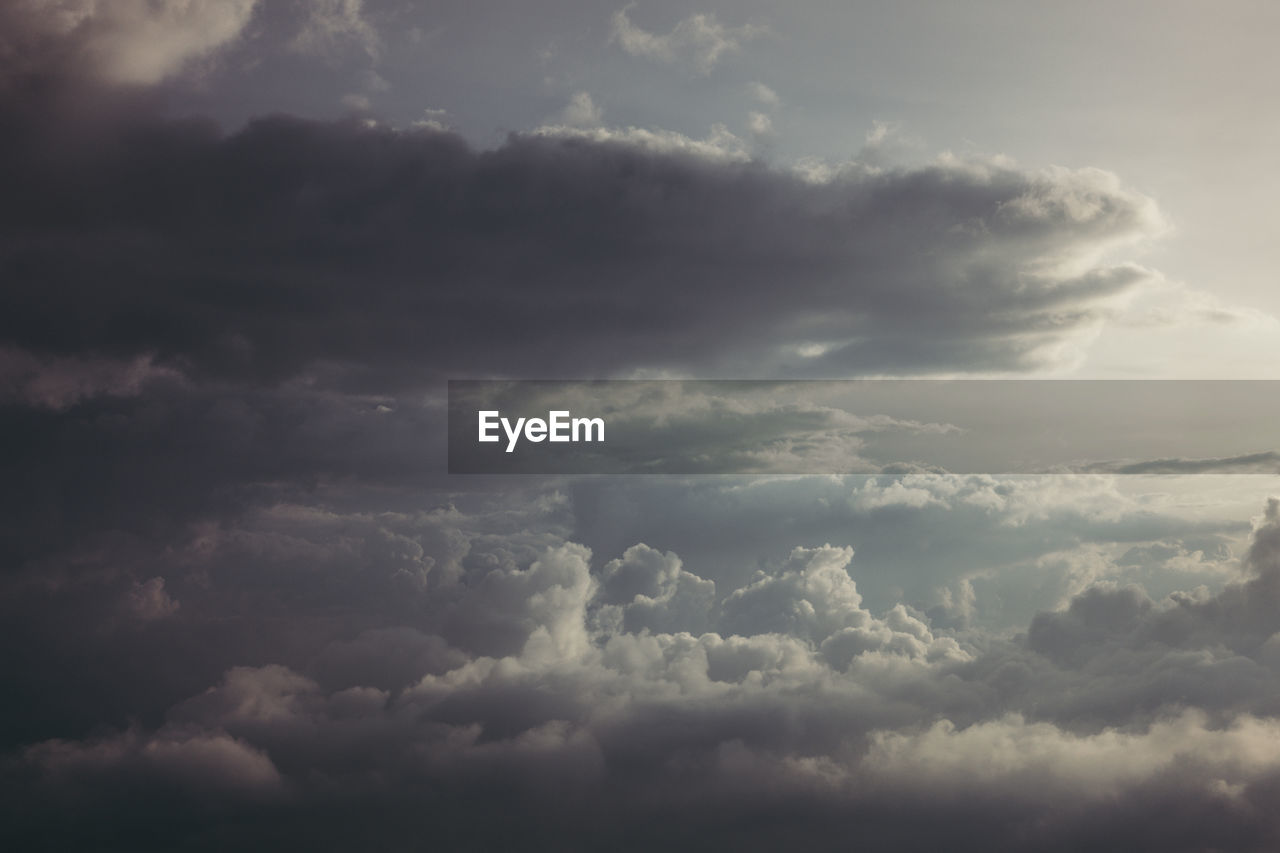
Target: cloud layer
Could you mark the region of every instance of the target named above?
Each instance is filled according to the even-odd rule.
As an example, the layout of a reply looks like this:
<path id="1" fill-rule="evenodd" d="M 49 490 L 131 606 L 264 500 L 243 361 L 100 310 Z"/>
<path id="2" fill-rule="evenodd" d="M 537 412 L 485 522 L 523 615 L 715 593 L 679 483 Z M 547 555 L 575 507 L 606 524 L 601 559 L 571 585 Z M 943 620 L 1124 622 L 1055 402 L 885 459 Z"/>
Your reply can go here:
<path id="1" fill-rule="evenodd" d="M 1116 303 L 1150 277 L 1140 266 L 1096 264 L 1099 251 L 1153 234 L 1161 222 L 1154 204 L 1099 170 L 1028 172 L 997 163 L 945 162 L 914 170 L 878 171 L 851 167 L 820 184 L 751 162 L 720 162 L 691 152 L 654 150 L 625 139 L 517 135 L 495 151 L 475 151 L 451 134 L 269 118 L 227 137 L 196 122 L 116 121 L 63 140 L 58 126 L 24 117 L 6 142 L 4 218 L 11 228 L 0 258 L 7 280 L 0 335 L 33 358 L 66 358 L 93 352 L 124 360 L 145 357 L 190 373 L 257 382 L 347 372 L 371 383 L 464 374 L 607 375 L 645 370 L 740 375 L 826 375 L 1020 370 L 1069 363 Z M 50 134 L 73 150 L 49 159 Z"/>
<path id="2" fill-rule="evenodd" d="M 1123 839 L 1128 849 L 1261 849 L 1275 842 L 1278 829 L 1265 806 L 1280 776 L 1276 723 L 1280 499 L 1269 500 L 1239 561 L 1239 581 L 1153 601 L 1138 586 L 1099 579 L 1013 635 L 952 626 L 908 604 L 870 607 L 858 589 L 859 556 L 850 546 L 799 546 L 731 591 L 701 576 L 678 555 L 638 543 L 605 562 L 561 533 L 570 505 L 555 496 L 494 503 L 481 512 L 345 513 L 276 505 L 223 530 L 204 529 L 165 559 L 187 573 L 170 596 L 164 583 L 134 584 L 119 622 L 105 636 L 111 648 L 142 631 L 198 633 L 218 658 L 268 653 L 291 662 L 231 665 L 201 687 L 163 703 L 154 723 L 33 743 L 18 750 L 7 778 L 30 780 L 23 828 L 41 826 L 43 810 L 75 804 L 80 817 L 56 830 L 68 842 L 101 828 L 95 815 L 114 813 L 113 827 L 129 836 L 142 818 L 122 791 L 151 791 L 172 805 L 174 817 L 156 844 L 262 843 L 273 832 L 329 833 L 338 814 L 379 843 L 396 843 L 418 813 L 461 846 L 495 844 L 519 835 L 525 848 L 552 846 L 570 830 L 576 843 L 667 844 L 683 849 L 736 834 L 756 819 L 770 829 L 745 847 L 761 850 L 785 836 L 826 850 L 855 829 L 880 843 L 913 846 L 950 842 L 959 849 L 1054 849 Z M 272 590 L 293 590 L 287 631 L 232 648 L 216 645 L 225 632 L 207 621 L 234 613 L 266 628 Z M 962 481 L 918 475 L 913 483 L 959 511 Z M 258 814 L 258 829 L 215 833 L 207 817 Z M 482 810 L 506 814 L 502 827 L 475 824 Z M 252 611 L 230 603 L 256 587 Z M 1018 515 L 1006 505 L 993 521 L 1006 525 Z M 299 631 L 311 639 L 289 652 Z M 312 591 L 299 596 L 299 571 Z M 157 645 L 150 664 L 169 658 Z"/>

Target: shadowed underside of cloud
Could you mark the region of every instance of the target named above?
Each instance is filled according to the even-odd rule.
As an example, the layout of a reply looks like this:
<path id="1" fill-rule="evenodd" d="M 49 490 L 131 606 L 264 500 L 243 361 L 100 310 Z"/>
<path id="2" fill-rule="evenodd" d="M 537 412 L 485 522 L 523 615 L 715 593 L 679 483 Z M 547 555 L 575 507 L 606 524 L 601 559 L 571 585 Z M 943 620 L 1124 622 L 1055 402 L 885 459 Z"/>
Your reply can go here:
<path id="1" fill-rule="evenodd" d="M 137 117 L 73 124 L 19 92 L 3 108 L 0 269 L 7 283 L 0 307 L 0 335 L 26 360 L 139 359 L 192 374 L 272 383 L 296 375 L 390 387 L 420 384 L 443 375 L 611 375 L 646 370 L 752 375 L 824 375 L 1011 370 L 1066 363 L 1118 299 L 1150 275 L 1136 265 L 1100 266 L 1098 252 L 1157 232 L 1161 219 L 1152 202 L 1097 170 L 1029 172 L 997 163 L 944 161 L 919 169 L 886 171 L 850 168 L 821 184 L 757 163 L 726 162 L 627 142 L 546 135 L 514 136 L 496 150 L 476 151 L 450 134 L 272 117 L 225 136 L 205 124 Z"/>

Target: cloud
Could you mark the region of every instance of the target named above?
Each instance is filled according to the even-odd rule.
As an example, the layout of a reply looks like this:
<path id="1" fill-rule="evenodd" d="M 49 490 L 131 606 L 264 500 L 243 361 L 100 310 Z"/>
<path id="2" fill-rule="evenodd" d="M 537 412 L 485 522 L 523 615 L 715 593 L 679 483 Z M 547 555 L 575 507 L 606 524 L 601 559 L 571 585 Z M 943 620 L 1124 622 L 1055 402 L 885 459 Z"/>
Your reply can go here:
<path id="1" fill-rule="evenodd" d="M 263 753 L 243 741 L 218 732 L 167 730 L 148 735 L 133 731 L 88 742 L 46 741 L 25 751 L 24 760 L 38 768 L 52 787 L 72 785 L 109 786 L 117 784 L 176 785 L 197 796 L 261 798 L 279 793 L 282 783 L 279 771 Z"/>
<path id="2" fill-rule="evenodd" d="M 355 112 L 368 112 L 371 108 L 371 99 L 366 95 L 353 93 L 344 95 L 340 98 L 342 105 Z"/>
<path id="3" fill-rule="evenodd" d="M 752 133 L 758 136 L 766 136 L 773 133 L 773 126 L 771 118 L 766 114 L 755 111 L 749 112 L 748 125 Z"/>
<path id="4" fill-rule="evenodd" d="M 1100 265 L 1098 253 L 1157 234 L 1162 222 L 1155 204 L 1099 170 L 1031 172 L 992 162 L 947 161 L 914 170 L 846 172 L 818 184 L 750 161 L 725 130 L 704 141 L 644 130 L 551 128 L 511 139 L 495 151 L 475 151 L 452 134 L 274 118 L 224 137 L 203 124 L 124 120 L 76 136 L 88 140 L 138 132 L 145 143 L 93 147 L 62 162 L 32 127 L 9 138 L 4 209 L 29 237 L 6 245 L 0 263 L 26 271 L 1 298 L 0 336 L 37 359 L 101 356 L 127 361 L 145 355 L 186 375 L 271 383 L 304 376 L 371 390 L 450 374 L 634 375 L 636 371 L 804 376 L 1020 370 L 1070 364 L 1109 315 L 1112 301 L 1146 285 L 1151 273 L 1133 264 Z M 70 204 L 86 180 L 98 187 L 91 209 Z M 300 298 L 308 305 L 305 318 L 290 307 Z"/>
<path id="5" fill-rule="evenodd" d="M 717 20 L 714 14 L 695 14 L 679 22 L 671 32 L 661 35 L 644 30 L 633 23 L 627 14 L 631 4 L 614 13 L 610 40 L 618 43 L 628 54 L 666 63 L 689 62 L 701 73 L 708 74 L 724 55 L 741 50 L 742 44 L 766 32 L 764 28 L 753 24 L 746 24 L 739 27 L 726 27 Z"/>
<path id="6" fill-rule="evenodd" d="M 1280 453 L 1274 451 L 1261 452 L 1228 457 L 1184 458 L 1167 458 L 1133 461 L 1114 461 L 1091 463 L 1082 467 L 1084 471 L 1129 474 L 1186 474 L 1209 473 L 1275 473 L 1280 470 Z"/>
<path id="7" fill-rule="evenodd" d="M 373 799 L 382 803 L 373 833 L 400 838 L 402 808 L 430 816 L 439 831 L 475 833 L 471 809 L 501 807 L 527 848 L 566 830 L 576 838 L 633 839 L 661 817 L 676 848 L 692 848 L 754 814 L 815 846 L 846 838 L 849 819 L 869 837 L 921 845 L 981 827 L 983 849 L 1051 849 L 1121 836 L 1132 850 L 1266 847 L 1280 830 L 1264 806 L 1280 781 L 1274 697 L 1275 580 L 1280 576 L 1280 499 L 1271 499 L 1256 522 L 1245 561 L 1250 579 L 1212 594 L 1153 603 L 1137 589 L 1100 585 L 1081 594 L 1063 611 L 1040 614 L 1025 635 L 952 634 L 900 604 L 874 615 L 853 584 L 857 563 L 848 547 L 802 547 L 712 608 L 713 630 L 698 634 L 591 618 L 593 610 L 671 598 L 689 573 L 677 555 L 638 545 L 599 566 L 580 544 L 546 548 L 523 567 L 486 569 L 478 563 L 457 593 L 484 606 L 456 611 L 483 633 L 503 621 L 516 629 L 504 651 L 467 653 L 404 631 L 364 635 L 358 646 L 419 648 L 420 678 L 395 691 L 356 683 L 325 686 L 299 669 L 278 664 L 230 667 L 214 685 L 170 707 L 159 726 L 77 739 L 49 739 L 22 750 L 21 769 L 35 774 L 33 792 L 56 803 L 75 797 L 82 816 L 53 831 L 87 827 L 96 803 L 120 809 L 122 784 L 166 791 L 174 820 L 157 845 L 185 832 L 203 839 L 213 824 L 194 804 L 234 811 L 254 802 L 258 822 L 284 820 L 270 803 L 285 801 L 325 827 L 335 804 L 349 819 Z M 1192 816 L 1168 832 L 1151 829 L 1156 814 Z M 445 783 L 457 796 L 425 797 Z"/>
<path id="8" fill-rule="evenodd" d="M 1200 584 L 1216 586 L 1239 571 L 1237 555 L 1249 529 L 1235 517 L 1215 520 L 1172 507 L 1155 507 L 1133 493 L 1202 493 L 1208 484 L 1202 479 L 1127 483 L 1103 476 L 997 477 L 916 473 L 869 477 L 686 478 L 632 482 L 625 478 L 574 481 L 568 492 L 576 512 L 575 538 L 602 554 L 617 554 L 638 540 L 678 553 L 687 569 L 715 583 L 721 598 L 750 583 L 762 561 L 771 566 L 783 565 L 795 544 L 856 548 L 857 590 L 875 613 L 900 601 L 928 614 L 933 623 L 953 627 L 968 624 L 995 631 L 1023 629 L 1038 611 L 1054 608 L 1094 578 L 1144 583 L 1158 596 Z M 1197 568 L 1189 563 L 1174 576 L 1162 562 L 1138 561 L 1128 550 L 1151 542 L 1182 543 L 1187 551 L 1216 555 Z M 1232 486 L 1237 495 L 1269 486 L 1265 480 L 1250 489 Z"/>
<path id="9" fill-rule="evenodd" d="M 631 126 L 624 128 L 594 127 L 587 128 L 564 125 L 548 125 L 539 127 L 530 133 L 531 137 L 564 140 L 581 140 L 605 144 L 614 143 L 661 156 L 684 156 L 711 163 L 744 163 L 749 161 L 749 155 L 741 139 L 731 133 L 724 124 L 712 124 L 710 135 L 703 139 L 696 139 L 674 131 L 656 130 Z"/>
<path id="10" fill-rule="evenodd" d="M 1033 622 L 1028 636 L 1033 647 L 1046 654 L 1076 660 L 1082 653 L 1093 657 L 1095 643 L 1118 644 L 1149 650 L 1169 647 L 1198 648 L 1221 646 L 1233 653 L 1257 659 L 1280 626 L 1280 620 L 1271 607 L 1280 595 L 1280 499 L 1271 498 L 1253 533 L 1253 540 L 1243 562 L 1247 580 L 1227 585 L 1218 595 L 1209 597 L 1178 593 L 1159 605 L 1149 600 L 1140 588 L 1099 585 L 1076 597 L 1065 612 L 1041 614 Z"/>
<path id="11" fill-rule="evenodd" d="M 766 576 L 734 592 L 725 602 L 725 628 L 738 634 L 783 633 L 820 642 L 839 629 L 857 626 L 866 621 L 867 615 L 861 608 L 861 598 L 845 569 L 853 557 L 853 549 L 825 546 L 819 549 L 795 549 L 780 574 Z"/>
<path id="12" fill-rule="evenodd" d="M 0 102 L 4 293 L 0 297 L 0 438 L 7 475 L 0 487 L 0 659 L 17 702 L 3 708 L 0 784 L 12 815 L 0 837 L 12 849 L 399 848 L 423 843 L 480 849 L 680 849 L 872 846 L 926 849 L 1270 849 L 1276 847 L 1277 586 L 1280 570 L 1280 501 L 1269 502 L 1251 528 L 1229 510 L 1260 486 L 1125 485 L 1112 476 L 966 477 L 906 464 L 868 477 L 458 479 L 444 475 L 444 375 L 805 375 L 1022 370 L 1061 360 L 1154 274 L 1102 257 L 1162 231 L 1155 203 L 1099 170 L 1023 170 L 1006 161 L 945 159 L 911 169 L 859 162 L 807 177 L 758 162 L 723 128 L 700 140 L 667 131 L 605 127 L 584 98 L 589 127 L 548 127 L 480 151 L 434 125 L 408 130 L 273 117 L 227 135 L 202 120 L 167 121 L 113 101 L 71 130 L 15 88 Z M 652 400 L 643 417 L 695 435 L 691 445 L 776 462 L 807 453 L 858 461 L 866 442 L 944 426 L 761 397 L 733 406 L 711 395 Z M 636 50 L 708 68 L 749 36 L 698 16 Z M 315 45 L 367 45 L 360 4 L 327 3 Z M 97 30 L 54 22 L 65 68 L 82 67 Z M 202 35 L 142 75 L 159 80 L 205 50 Z M 791 442 L 762 457 L 757 434 L 726 448 L 747 424 Z M 118 79 L 104 59 L 91 76 Z"/>
<path id="13" fill-rule="evenodd" d="M 969 785 L 1001 790 L 1008 797 L 1041 799 L 1046 802 L 1065 797 L 1089 801 L 1107 801 L 1148 780 L 1162 780 L 1176 773 L 1188 773 L 1203 786 L 1203 796 L 1228 800 L 1238 798 L 1248 784 L 1266 779 L 1280 770 L 1280 754 L 1274 741 L 1280 721 L 1244 715 L 1224 728 L 1214 725 L 1203 712 L 1190 711 L 1153 724 L 1140 734 L 1109 729 L 1094 734 L 1076 735 L 1045 723 L 1030 723 L 1017 714 L 959 729 L 945 720 L 920 733 L 874 732 L 864 767 L 870 777 L 918 792 L 922 786 L 941 795 L 955 795 Z"/>
<path id="14" fill-rule="evenodd" d="M 135 397 L 141 394 L 148 383 L 160 381 L 174 382 L 182 380 L 178 370 L 157 366 L 150 355 L 140 355 L 128 360 L 104 358 L 67 357 L 39 358 L 27 352 L 12 348 L 0 349 L 0 400 L 56 410 L 63 410 L 83 401 L 100 396 Z"/>
<path id="15" fill-rule="evenodd" d="M 181 604 L 166 592 L 164 578 L 154 577 L 142 583 L 135 583 L 127 598 L 127 607 L 130 613 L 142 620 L 160 619 L 176 614 Z"/>
<path id="16" fill-rule="evenodd" d="M 900 654 L 910 658 L 933 656 L 963 658 L 968 656 L 949 638 L 937 643 L 928 626 L 899 603 L 879 620 L 862 607 L 862 600 L 848 571 L 853 555 L 852 548 L 834 548 L 828 545 L 817 549 L 795 548 L 783 568 L 775 574 L 764 574 L 757 580 L 733 592 L 723 603 L 721 630 L 749 636 L 772 632 L 800 638 L 817 646 L 825 663 L 838 670 L 846 669 L 858 656 L 868 653 Z"/>
<path id="17" fill-rule="evenodd" d="M 602 119 L 602 110 L 594 102 L 589 93 L 582 91 L 574 94 L 560 116 L 561 123 L 570 127 L 588 127 L 599 125 Z"/>
<path id="18" fill-rule="evenodd" d="M 1275 330 L 1280 324 L 1276 317 L 1254 308 L 1229 303 L 1207 291 L 1194 289 L 1184 284 L 1162 280 L 1156 283 L 1143 298 L 1135 299 L 1116 320 L 1123 325 L 1140 329 L 1202 327 L 1206 326 L 1233 327 L 1249 330 Z"/>
<path id="19" fill-rule="evenodd" d="M 435 108 L 423 110 L 423 118 L 414 121 L 411 126 L 414 128 L 439 132 L 445 132 L 449 130 L 447 122 L 449 112 L 444 109 Z"/>
<path id="20" fill-rule="evenodd" d="M 596 585 L 588 567 L 589 551 L 577 545 L 565 545 L 545 552 L 526 569 L 495 569 L 487 573 L 462 597 L 451 615 L 452 629 L 447 635 L 466 647 L 486 650 L 490 654 L 511 654 L 518 651 L 527 656 L 573 656 L 581 653 L 589 644 L 582 616 L 587 602 L 593 596 Z"/>
<path id="21" fill-rule="evenodd" d="M 613 627 L 603 629 L 633 633 L 648 631 L 659 633 L 691 632 L 700 634 L 710 629 L 712 609 L 716 603 L 715 583 L 683 569 L 681 559 L 672 552 L 663 553 L 642 544 L 626 549 L 622 557 L 606 564 L 600 574 L 600 588 L 595 600 L 598 605 L 593 618 L 598 625 Z"/>
<path id="22" fill-rule="evenodd" d="M 377 58 L 381 48 L 381 40 L 376 29 L 365 17 L 363 0 L 306 0 L 307 15 L 301 29 L 288 44 L 291 49 L 303 53 L 328 55 L 348 45 L 359 48 L 371 58 Z"/>
<path id="23" fill-rule="evenodd" d="M 78 69 L 110 84 L 152 85 L 178 73 L 193 60 L 208 56 L 239 37 L 255 12 L 257 0 L 115 0 L 106 3 L 93 0 L 57 0 L 53 2 L 18 0 L 0 14 L 0 61 L 8 71 L 28 74 Z"/>
<path id="24" fill-rule="evenodd" d="M 776 107 L 781 105 L 781 99 L 773 89 L 762 83 L 758 82 L 754 82 L 748 85 L 748 93 L 757 101 L 761 104 L 767 107 Z"/>

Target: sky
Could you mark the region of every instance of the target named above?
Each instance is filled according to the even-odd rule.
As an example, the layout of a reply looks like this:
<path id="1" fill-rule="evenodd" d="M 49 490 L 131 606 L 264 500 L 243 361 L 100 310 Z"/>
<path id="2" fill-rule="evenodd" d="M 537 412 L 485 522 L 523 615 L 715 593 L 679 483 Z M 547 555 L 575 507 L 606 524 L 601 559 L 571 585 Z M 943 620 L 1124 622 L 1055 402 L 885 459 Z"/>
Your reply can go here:
<path id="1" fill-rule="evenodd" d="M 1029 4 L 1012 2 L 731 4 L 690 7 L 656 2 L 597 11 L 591 3 L 481 4 L 377 4 L 324 6 L 339 23 L 301 32 L 323 32 L 326 38 L 292 39 L 295 49 L 264 59 L 261 42 L 287 37 L 297 19 L 257 18 L 203 92 L 175 91 L 173 107 L 215 116 L 232 128 L 255 114 L 282 111 L 322 118 L 354 111 L 403 128 L 422 121 L 443 123 L 482 148 L 500 145 L 508 134 L 559 125 L 675 132 L 696 140 L 713 139 L 778 166 L 816 162 L 832 166 L 854 159 L 924 164 L 945 154 L 978 159 L 1007 158 L 1029 170 L 1100 168 L 1159 204 L 1162 222 L 1136 235 L 1127 259 L 1150 267 L 1160 285 L 1089 348 L 1059 366 L 1097 376 L 1274 377 L 1277 249 L 1268 228 L 1275 186 L 1269 167 L 1280 131 L 1271 103 L 1276 61 L 1269 45 L 1280 15 L 1269 3 L 1229 3 L 1212 10 L 1188 2 Z M 316 69 L 313 53 L 325 54 L 325 68 Z"/>
<path id="2" fill-rule="evenodd" d="M 1277 6 L 1269 3 L 631 3 L 326 0 L 15 0 L 0 8 L 0 656 L 11 700 L 0 707 L 0 839 L 16 849 L 733 850 L 1276 850 L 1280 835 L 1280 489 L 1271 424 L 1280 340 L 1273 217 Z M 449 474 L 447 379 L 655 380 L 573 389 L 574 411 L 603 407 L 647 452 L 693 462 L 643 476 Z M 904 409 L 821 379 L 1046 380 L 1038 383 L 928 384 Z M 1040 468 L 1002 464 L 1044 444 L 1045 424 L 1077 441 Z M 1094 393 L 1072 380 L 1150 380 Z M 758 379 L 745 393 L 690 380 Z M 923 457 L 923 440 L 953 441 L 951 456 Z"/>

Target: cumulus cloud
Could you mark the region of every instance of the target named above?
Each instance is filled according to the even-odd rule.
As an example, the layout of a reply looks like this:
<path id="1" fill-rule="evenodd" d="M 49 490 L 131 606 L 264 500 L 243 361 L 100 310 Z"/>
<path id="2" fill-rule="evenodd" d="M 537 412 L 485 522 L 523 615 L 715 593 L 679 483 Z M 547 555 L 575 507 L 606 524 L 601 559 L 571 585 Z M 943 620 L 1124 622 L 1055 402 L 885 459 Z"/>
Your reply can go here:
<path id="1" fill-rule="evenodd" d="M 715 583 L 684 570 L 680 558 L 672 552 L 662 553 L 642 543 L 627 549 L 621 558 L 606 563 L 600 575 L 600 588 L 595 600 L 598 606 L 595 616 L 597 622 L 628 633 L 647 631 L 658 633 L 690 632 L 700 634 L 710 629 L 712 608 L 716 605 Z"/>
<path id="2" fill-rule="evenodd" d="M 845 669 L 858 656 L 872 651 L 924 658 L 928 654 L 966 656 L 950 638 L 934 646 L 934 637 L 928 626 L 899 603 L 879 620 L 862 607 L 862 600 L 848 571 L 854 553 L 851 548 L 834 548 L 828 545 L 816 549 L 796 548 L 779 572 L 766 575 L 732 593 L 723 605 L 722 629 L 742 634 L 778 633 L 805 639 L 819 648 L 823 659 L 835 669 Z"/>
<path id="3" fill-rule="evenodd" d="M 780 574 L 766 576 L 734 592 L 725 603 L 725 627 L 737 633 L 778 633 L 789 634 L 820 642 L 839 629 L 856 626 L 867 620 L 856 587 L 845 570 L 854 555 L 852 549 L 826 546 L 819 549 L 795 549 Z"/>
<path id="4" fill-rule="evenodd" d="M 539 657 L 574 656 L 581 653 L 588 642 L 583 617 L 586 602 L 593 596 L 596 583 L 590 573 L 588 565 L 589 552 L 580 546 L 567 545 L 554 549 L 549 549 L 526 569 L 495 569 L 489 572 L 462 598 L 452 616 L 453 632 L 467 646 L 501 654 L 522 650 L 526 655 Z"/>
<path id="5" fill-rule="evenodd" d="M 765 32 L 764 28 L 753 24 L 731 27 L 721 24 L 713 13 L 695 14 L 679 22 L 668 34 L 658 34 L 645 30 L 632 22 L 628 14 L 633 4 L 613 13 L 611 40 L 619 44 L 628 54 L 667 63 L 687 62 L 703 74 L 709 73 L 724 55 L 740 50 L 743 44 Z"/>
<path id="6" fill-rule="evenodd" d="M 638 539 L 671 550 L 701 576 L 714 581 L 722 597 L 751 582 L 761 561 L 781 566 L 796 543 L 824 543 L 857 549 L 857 590 L 875 613 L 902 601 L 950 628 L 969 623 L 1000 632 L 1025 627 L 1038 610 L 1052 609 L 1091 582 L 1103 578 L 1148 585 L 1157 597 L 1202 584 L 1217 586 L 1239 571 L 1237 555 L 1248 529 L 1238 518 L 1211 519 L 1173 507 L 1156 508 L 1129 492 L 1144 487 L 1101 476 L 999 477 L 913 473 L 872 477 L 789 477 L 743 480 L 686 479 L 631 483 L 628 479 L 575 481 L 569 495 L 578 511 L 577 537 L 599 553 L 619 553 Z M 1165 542 L 1177 552 L 1201 552 L 1206 559 L 1182 562 L 1174 573 L 1160 558 L 1140 556 L 1133 547 Z M 1203 490 L 1206 480 L 1190 478 L 1178 484 L 1167 480 L 1146 484 L 1146 490 L 1179 494 Z"/>
<path id="7" fill-rule="evenodd" d="M 1280 499 L 1271 498 L 1255 529 L 1252 543 L 1242 562 L 1249 579 L 1228 585 L 1215 597 L 1176 593 L 1163 603 L 1152 602 L 1139 587 L 1095 586 L 1074 599 L 1064 613 L 1040 614 L 1032 624 L 1029 636 L 1033 646 L 1046 654 L 1073 658 L 1083 654 L 1091 655 L 1094 644 L 1113 641 L 1148 650 L 1170 647 L 1209 648 L 1221 645 L 1234 654 L 1257 659 L 1266 643 L 1280 627 L 1280 621 L 1273 607 L 1280 591 Z"/>
<path id="8" fill-rule="evenodd" d="M 751 814 L 764 814 L 817 845 L 842 836 L 842 814 L 886 839 L 922 844 L 976 824 L 984 828 L 982 849 L 1054 849 L 1066 840 L 1125 836 L 1129 849 L 1182 849 L 1164 834 L 1137 829 L 1170 808 L 1198 817 L 1176 833 L 1189 849 L 1237 846 L 1237 838 L 1274 839 L 1277 831 L 1263 804 L 1280 778 L 1274 701 L 1274 581 L 1280 574 L 1280 499 L 1271 499 L 1254 527 L 1245 561 L 1249 579 L 1213 594 L 1152 601 L 1136 588 L 1098 585 L 1077 596 L 1065 610 L 1039 615 L 1025 634 L 1010 637 L 948 632 L 900 603 L 877 615 L 866 608 L 853 579 L 858 563 L 849 547 L 802 547 L 709 609 L 712 629 L 699 633 L 591 616 L 614 607 L 673 600 L 689 572 L 676 554 L 638 545 L 601 564 L 582 546 L 569 543 L 544 550 L 523 566 L 475 570 L 457 591 L 459 603 L 479 599 L 511 638 L 503 650 L 465 652 L 444 643 L 417 659 L 427 671 L 397 691 L 357 683 L 325 686 L 295 667 L 233 666 L 213 686 L 173 705 L 155 729 L 33 744 L 21 756 L 43 796 L 109 803 L 119 782 L 169 786 L 184 816 L 184 797 L 213 797 L 225 808 L 280 795 L 358 803 L 397 789 L 444 828 L 468 822 L 468 800 L 502 805 L 521 833 L 535 839 L 572 819 L 559 797 L 589 803 L 602 824 L 575 822 L 575 832 L 609 839 L 664 814 L 681 849 Z M 460 799 L 424 802 L 415 796 L 446 781 Z M 429 647 L 410 635 L 382 632 L 375 642 Z"/>

